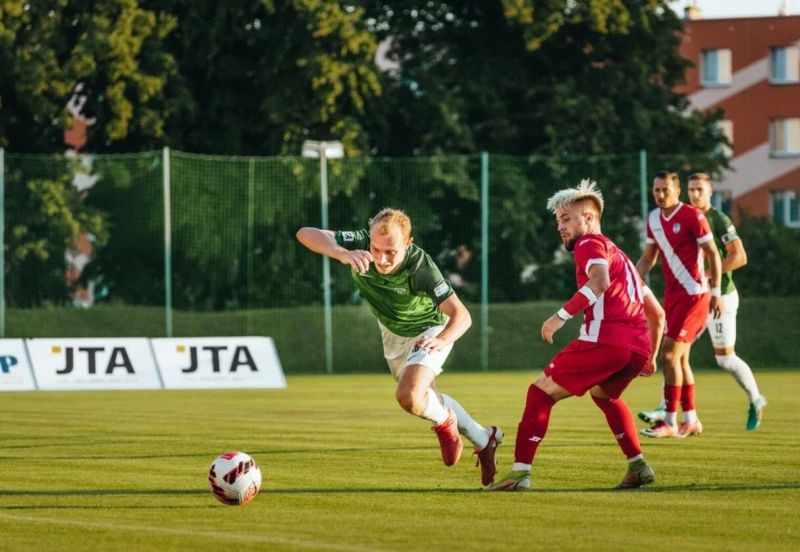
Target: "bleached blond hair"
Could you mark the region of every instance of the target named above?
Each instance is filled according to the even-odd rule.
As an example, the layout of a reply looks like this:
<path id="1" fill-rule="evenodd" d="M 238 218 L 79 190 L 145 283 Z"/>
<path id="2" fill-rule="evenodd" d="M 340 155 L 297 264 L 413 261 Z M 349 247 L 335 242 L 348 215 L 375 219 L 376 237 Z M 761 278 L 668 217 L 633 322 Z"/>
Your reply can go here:
<path id="1" fill-rule="evenodd" d="M 590 179 L 583 179 L 577 187 L 562 189 L 549 198 L 547 202 L 547 209 L 553 213 L 559 208 L 564 208 L 578 201 L 587 199 L 593 201 L 601 215 L 603 211 L 604 203 L 601 191 L 599 189 L 596 182 Z"/>

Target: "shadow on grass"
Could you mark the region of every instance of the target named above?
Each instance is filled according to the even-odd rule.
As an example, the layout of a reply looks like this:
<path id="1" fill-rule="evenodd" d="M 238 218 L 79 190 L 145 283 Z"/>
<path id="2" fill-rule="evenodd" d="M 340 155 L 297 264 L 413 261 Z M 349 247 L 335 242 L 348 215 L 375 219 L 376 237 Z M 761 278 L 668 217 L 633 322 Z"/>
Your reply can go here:
<path id="1" fill-rule="evenodd" d="M 751 492 L 800 489 L 800 482 L 751 485 L 742 483 L 736 484 L 695 484 L 668 486 L 655 486 L 634 490 L 621 491 L 605 487 L 592 487 L 545 489 L 534 489 L 515 494 L 625 493 L 717 492 Z M 204 489 L 59 489 L 41 490 L 0 490 L 0 497 L 41 497 L 122 496 L 162 496 L 205 495 L 209 492 Z M 357 494 L 484 494 L 480 488 L 392 488 L 388 487 L 358 488 L 349 488 L 266 489 L 261 492 L 266 495 L 316 495 Z M 108 505 L 87 506 L 81 505 L 10 505 L 0 506 L 0 510 L 29 509 L 107 508 Z M 153 506 L 119 506 L 123 508 L 185 508 L 187 505 L 175 506 L 151 505 Z"/>

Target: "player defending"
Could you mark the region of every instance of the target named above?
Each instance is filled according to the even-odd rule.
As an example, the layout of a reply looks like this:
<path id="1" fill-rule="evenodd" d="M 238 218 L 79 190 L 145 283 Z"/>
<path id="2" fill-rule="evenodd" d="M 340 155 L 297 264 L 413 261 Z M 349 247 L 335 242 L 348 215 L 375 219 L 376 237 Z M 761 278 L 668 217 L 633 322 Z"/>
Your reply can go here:
<path id="1" fill-rule="evenodd" d="M 495 450 L 503 438 L 503 433 L 496 425 L 486 428 L 476 422 L 457 401 L 445 394 L 437 392 L 434 379 L 442 372 L 442 367 L 455 342 L 467 331 L 471 324 L 470 314 L 429 256 L 419 247 L 412 243 L 410 219 L 403 211 L 386 207 L 369 221 L 369 229 L 336 232 L 307 227 L 297 231 L 297 239 L 310 250 L 332 258 L 352 268 L 352 278 L 377 319 L 382 337 L 384 356 L 397 383 L 396 398 L 400 406 L 408 412 L 431 422 L 439 440 L 444 464 L 451 467 L 459 460 L 463 447 L 459 431 L 473 443 L 481 470 L 482 485 L 492 484 L 496 470 Z"/>
<path id="2" fill-rule="evenodd" d="M 628 471 L 616 489 L 636 488 L 653 482 L 655 477 L 652 469 L 644 460 L 632 414 L 620 395 L 636 375 L 651 375 L 649 357 L 654 344 L 645 314 L 643 284 L 631 261 L 611 240 L 601 234 L 600 220 L 603 208 L 603 198 L 595 183 L 584 179 L 578 187 L 561 190 L 548 200 L 547 208 L 555 214 L 559 234 L 567 250 L 574 251 L 578 291 L 559 311 L 544 322 L 541 329 L 541 337 L 550 344 L 554 335 L 573 315 L 583 312 L 584 318 L 579 337 L 555 356 L 539 378 L 528 389 L 526 403 L 516 438 L 515 459 L 511 472 L 488 489 L 494 491 L 510 491 L 530 488 L 531 465 L 537 450 L 547 431 L 551 411 L 555 403 L 573 395 L 583 396 L 588 390 L 596 405 L 603 411 L 608 424 L 628 462 Z M 659 332 L 653 332 L 657 341 Z"/>
<path id="3" fill-rule="evenodd" d="M 644 429 L 642 433 L 651 437 L 685 437 L 702 433 L 702 425 L 697 416 L 694 398 L 694 378 L 689 362 L 690 347 L 701 331 L 710 312 L 713 319 L 718 319 L 723 311 L 721 299 L 721 262 L 707 221 L 702 211 L 679 201 L 680 187 L 677 173 L 662 170 L 656 175 L 653 185 L 653 194 L 658 207 L 648 215 L 645 250 L 635 266 L 642 278 L 650 271 L 661 253 L 665 285 L 664 303 L 667 321 L 661 359 L 665 381 L 663 396 L 666 409 L 663 419 L 648 420 L 646 411 L 639 414 L 646 421 L 655 421 L 653 427 Z M 712 286 L 709 293 L 708 280 L 705 275 L 703 256 L 708 259 Z M 677 426 L 677 406 L 680 401 L 684 415 L 683 423 Z"/>

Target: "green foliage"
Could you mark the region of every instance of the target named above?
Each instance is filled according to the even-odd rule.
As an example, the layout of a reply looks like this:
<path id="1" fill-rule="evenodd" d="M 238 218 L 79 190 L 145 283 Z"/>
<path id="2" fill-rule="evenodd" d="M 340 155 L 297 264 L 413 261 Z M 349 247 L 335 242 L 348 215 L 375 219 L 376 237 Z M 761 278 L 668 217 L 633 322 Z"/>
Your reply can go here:
<path id="1" fill-rule="evenodd" d="M 745 218 L 736 226 L 746 250 L 748 262 L 746 266 L 734 272 L 734 282 L 744 295 L 796 297 L 800 284 L 800 273 L 797 269 L 800 264 L 800 229 L 792 229 L 775 223 L 769 219 L 753 218 Z"/>
<path id="2" fill-rule="evenodd" d="M 162 48 L 163 41 L 177 22 L 172 16 L 142 8 L 138 0 L 67 1 L 21 2 L 14 0 L 1 0 L 0 5 L 0 107 L 0 146 L 10 147 L 14 151 L 55 152 L 63 149 L 63 131 L 71 124 L 66 109 L 68 99 L 79 84 L 87 98 L 85 116 L 97 118 L 90 143 L 92 151 L 140 149 L 164 139 L 164 118 L 169 106 L 164 94 L 165 87 L 175 70 L 174 58 Z"/>
<path id="3" fill-rule="evenodd" d="M 53 158 L 52 163 L 19 164 L 19 168 L 10 170 L 6 173 L 5 248 L 6 294 L 8 305 L 31 307 L 43 304 L 62 304 L 67 299 L 67 287 L 65 283 L 65 251 L 75 246 L 79 235 L 84 232 L 93 235 L 95 246 L 101 249 L 109 239 L 105 214 L 85 204 L 81 195 L 72 184 L 72 173 L 77 167 L 63 159 Z"/>

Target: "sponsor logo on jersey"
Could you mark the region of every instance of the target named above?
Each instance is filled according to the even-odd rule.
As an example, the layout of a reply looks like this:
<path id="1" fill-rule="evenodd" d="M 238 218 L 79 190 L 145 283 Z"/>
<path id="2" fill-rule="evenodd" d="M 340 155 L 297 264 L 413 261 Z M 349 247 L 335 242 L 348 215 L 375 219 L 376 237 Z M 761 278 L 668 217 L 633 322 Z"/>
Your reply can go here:
<path id="1" fill-rule="evenodd" d="M 439 297 L 443 295 L 449 290 L 449 286 L 446 282 L 442 282 L 434 288 L 434 296 Z"/>
<path id="2" fill-rule="evenodd" d="M 355 233 L 351 231 L 343 231 L 342 233 L 342 237 L 343 241 L 347 242 L 351 242 L 354 241 L 355 237 Z"/>
<path id="3" fill-rule="evenodd" d="M 680 230 L 681 228 L 681 224 L 676 222 L 676 223 L 673 224 L 672 229 L 673 233 L 677 234 Z"/>

